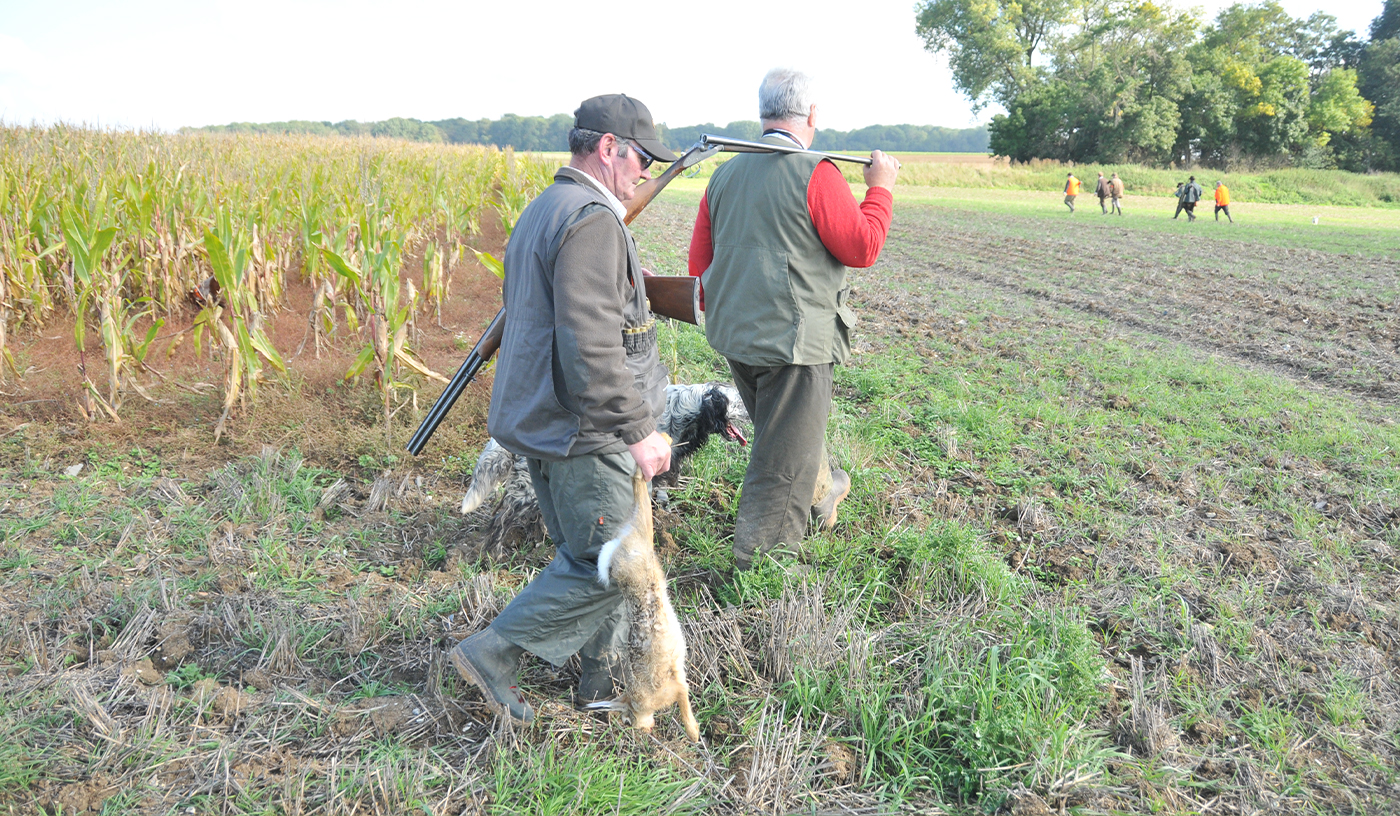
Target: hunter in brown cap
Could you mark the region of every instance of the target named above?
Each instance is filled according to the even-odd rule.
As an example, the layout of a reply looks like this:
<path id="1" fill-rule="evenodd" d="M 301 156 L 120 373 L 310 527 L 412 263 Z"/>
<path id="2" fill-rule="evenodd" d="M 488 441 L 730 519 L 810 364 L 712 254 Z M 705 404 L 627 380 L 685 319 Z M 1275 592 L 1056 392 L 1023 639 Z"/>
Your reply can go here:
<path id="1" fill-rule="evenodd" d="M 516 685 L 520 661 L 526 651 L 560 667 L 577 652 L 582 669 L 576 702 L 581 705 L 613 697 L 615 672 L 625 645 L 622 598 L 616 585 L 604 586 L 597 579 L 597 558 L 604 543 L 618 537 L 634 506 L 631 477 L 638 467 L 647 480 L 669 468 L 671 447 L 657 429 L 669 373 L 660 360 L 635 243 L 624 221 L 625 206 L 653 162 L 677 159 L 658 139 L 649 109 L 639 101 L 620 94 L 589 98 L 578 107 L 569 139 L 571 158 L 546 189 L 523 210 L 505 253 L 504 326 L 488 419 L 488 433 L 507 450 L 527 458 L 532 482 L 557 555 L 488 627 L 457 644 L 448 655 L 459 673 L 480 688 L 488 704 L 498 713 L 527 723 L 534 714 Z"/>

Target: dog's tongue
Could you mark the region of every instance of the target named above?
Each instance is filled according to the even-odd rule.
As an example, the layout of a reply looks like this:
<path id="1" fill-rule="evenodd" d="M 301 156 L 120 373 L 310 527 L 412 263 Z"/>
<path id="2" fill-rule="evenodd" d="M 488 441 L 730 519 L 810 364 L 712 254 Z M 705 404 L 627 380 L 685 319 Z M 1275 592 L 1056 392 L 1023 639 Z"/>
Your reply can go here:
<path id="1" fill-rule="evenodd" d="M 730 438 L 738 443 L 742 447 L 747 445 L 747 440 L 741 432 L 732 423 L 726 425 L 726 433 Z"/>

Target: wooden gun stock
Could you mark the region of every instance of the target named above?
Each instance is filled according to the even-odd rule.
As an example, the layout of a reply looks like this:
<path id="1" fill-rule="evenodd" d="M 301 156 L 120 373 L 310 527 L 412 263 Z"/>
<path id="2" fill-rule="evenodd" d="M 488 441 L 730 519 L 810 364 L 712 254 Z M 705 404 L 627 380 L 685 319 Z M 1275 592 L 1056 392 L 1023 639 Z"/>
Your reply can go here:
<path id="1" fill-rule="evenodd" d="M 414 455 L 418 455 L 467 385 L 499 349 L 503 333 L 504 309 L 497 314 L 446 388 L 431 407 L 406 447 Z M 645 284 L 653 313 L 694 324 L 698 324 L 698 279 L 688 276 L 656 276 L 647 278 Z M 715 153 L 718 149 L 696 144 L 658 176 L 638 186 L 632 200 L 628 202 L 624 223 L 628 224 L 675 178 L 686 169 Z"/>
<path id="2" fill-rule="evenodd" d="M 688 166 L 683 157 L 672 164 L 659 175 L 637 186 L 633 197 L 626 205 L 625 223 L 630 224 L 638 214 L 647 207 L 652 200 L 673 180 L 683 172 Z"/>
<path id="3" fill-rule="evenodd" d="M 698 325 L 698 302 L 699 296 L 698 277 L 686 276 L 649 276 L 644 279 L 650 310 L 655 314 L 688 323 Z"/>

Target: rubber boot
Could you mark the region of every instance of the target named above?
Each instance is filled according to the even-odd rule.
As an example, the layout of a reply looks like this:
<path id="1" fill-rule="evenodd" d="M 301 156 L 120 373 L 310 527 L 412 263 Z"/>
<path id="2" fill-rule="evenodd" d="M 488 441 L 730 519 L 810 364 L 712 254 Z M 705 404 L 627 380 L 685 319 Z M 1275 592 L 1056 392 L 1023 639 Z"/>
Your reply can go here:
<path id="1" fill-rule="evenodd" d="M 597 658 L 592 658 L 580 655 L 581 669 L 579 685 L 575 697 L 575 706 L 581 709 L 591 703 L 613 699 L 617 693 L 615 681 L 617 670 L 613 662 Z"/>
<path id="2" fill-rule="evenodd" d="M 489 627 L 461 641 L 449 653 L 451 662 L 461 676 L 475 684 L 481 691 L 488 705 L 497 714 L 506 714 L 518 721 L 528 724 L 533 718 L 533 711 L 519 691 L 517 680 L 519 665 L 524 649 L 499 636 L 494 630 Z"/>
<path id="3" fill-rule="evenodd" d="M 813 519 L 821 530 L 830 530 L 837 522 L 837 506 L 850 493 L 851 481 L 847 473 L 839 468 L 831 470 L 831 485 L 824 498 L 819 502 L 813 505 L 811 511 Z"/>

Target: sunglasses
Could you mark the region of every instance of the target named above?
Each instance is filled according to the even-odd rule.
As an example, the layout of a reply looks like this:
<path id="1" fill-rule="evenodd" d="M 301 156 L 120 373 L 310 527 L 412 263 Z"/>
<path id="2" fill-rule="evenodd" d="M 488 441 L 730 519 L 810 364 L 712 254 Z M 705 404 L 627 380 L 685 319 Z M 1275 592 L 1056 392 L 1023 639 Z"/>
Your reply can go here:
<path id="1" fill-rule="evenodd" d="M 655 160 L 652 156 L 643 149 L 634 141 L 629 140 L 628 143 L 637 153 L 641 170 L 646 170 L 652 165 Z"/>

